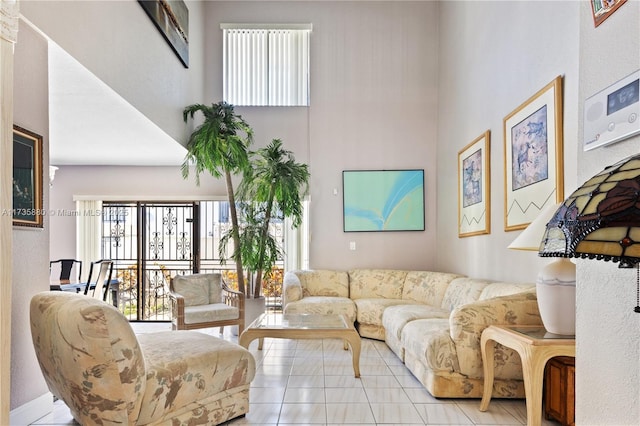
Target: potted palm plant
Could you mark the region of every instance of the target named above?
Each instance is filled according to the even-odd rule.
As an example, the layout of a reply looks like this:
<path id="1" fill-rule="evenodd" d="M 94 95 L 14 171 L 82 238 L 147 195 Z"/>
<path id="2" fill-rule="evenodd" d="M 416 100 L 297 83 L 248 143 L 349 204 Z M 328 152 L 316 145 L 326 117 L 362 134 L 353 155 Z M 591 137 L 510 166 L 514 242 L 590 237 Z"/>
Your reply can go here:
<path id="1" fill-rule="evenodd" d="M 249 147 L 253 140 L 253 130 L 241 116 L 235 113 L 233 106 L 223 101 L 211 105 L 195 104 L 187 106 L 183 111 L 183 118 L 186 123 L 190 119 L 194 119 L 194 115 L 199 112 L 203 115 L 204 121 L 192 132 L 186 145 L 187 153 L 181 168 L 183 177 L 188 178 L 192 165 L 195 169 L 196 184 L 200 184 L 199 175 L 205 171 L 217 178 L 224 176 L 225 180 L 232 224 L 230 232 L 234 245 L 233 258 L 236 264 L 239 291 L 245 293 L 244 271 L 240 246 L 239 224 L 234 191 L 232 180 L 232 175 L 246 172 L 250 166 L 249 153 Z"/>
<path id="2" fill-rule="evenodd" d="M 284 149 L 280 139 L 274 139 L 266 147 L 251 153 L 251 167 L 247 169 L 238 188 L 238 197 L 253 207 L 244 211 L 248 213 L 246 223 L 252 224 L 240 234 L 240 247 L 250 260 L 251 272 L 255 273 L 253 291 L 254 298 L 260 297 L 263 279 L 271 270 L 281 254 L 278 245 L 269 232 L 269 226 L 276 213 L 279 219 L 291 218 L 293 226 L 297 227 L 302 223 L 303 205 L 303 198 L 307 193 L 310 174 L 306 164 L 297 163 L 292 152 Z"/>

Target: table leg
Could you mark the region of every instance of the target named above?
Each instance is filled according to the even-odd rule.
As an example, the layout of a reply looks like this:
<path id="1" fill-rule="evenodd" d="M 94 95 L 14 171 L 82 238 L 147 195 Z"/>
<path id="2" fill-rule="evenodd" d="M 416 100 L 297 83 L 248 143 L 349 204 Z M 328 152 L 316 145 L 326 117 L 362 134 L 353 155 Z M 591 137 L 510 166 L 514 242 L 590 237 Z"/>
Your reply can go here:
<path id="1" fill-rule="evenodd" d="M 264 338 L 260 337 L 259 340 L 258 346 L 258 350 L 262 350 L 263 348 Z"/>
<path id="2" fill-rule="evenodd" d="M 548 358 L 543 358 L 527 351 L 521 351 L 520 356 L 522 361 L 524 385 L 525 388 L 528 426 L 540 426 L 542 421 L 542 402 L 543 392 L 544 370 Z"/>
<path id="3" fill-rule="evenodd" d="M 359 334 L 354 330 L 352 335 L 350 332 L 349 336 L 344 339 L 345 345 L 347 341 L 351 347 L 353 368 L 355 377 L 358 378 L 360 377 L 359 361 L 361 350 L 361 342 Z"/>
<path id="4" fill-rule="evenodd" d="M 494 378 L 494 355 L 495 351 L 494 340 L 485 337 L 484 333 L 481 338 L 481 351 L 483 363 L 484 377 L 484 382 L 483 395 L 480 406 L 480 411 L 484 412 L 488 409 L 492 395 Z"/>

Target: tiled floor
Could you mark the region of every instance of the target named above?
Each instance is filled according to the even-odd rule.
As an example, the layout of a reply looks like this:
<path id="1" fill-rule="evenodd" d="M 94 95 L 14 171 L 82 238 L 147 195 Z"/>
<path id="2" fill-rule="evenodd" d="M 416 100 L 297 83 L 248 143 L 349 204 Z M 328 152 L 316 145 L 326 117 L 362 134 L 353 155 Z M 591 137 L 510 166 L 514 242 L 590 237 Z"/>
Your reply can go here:
<path id="1" fill-rule="evenodd" d="M 250 411 L 246 416 L 227 423 L 231 425 L 370 425 L 526 425 L 526 408 L 524 400 L 493 400 L 488 411 L 483 413 L 478 410 L 480 400 L 436 399 L 427 392 L 383 342 L 363 338 L 362 352 L 360 361 L 361 379 L 354 379 L 350 352 L 343 350 L 342 342 L 334 339 L 308 340 L 265 339 L 263 351 L 257 351 L 257 340 L 251 343 L 250 349 L 257 361 L 257 373 L 252 385 Z M 58 400 L 52 413 L 34 424 L 39 425 L 75 425 L 66 405 Z M 169 328 L 169 324 L 133 324 L 137 333 Z M 238 339 L 227 331 L 223 337 L 234 342 Z M 218 328 L 204 331 L 219 337 Z M 543 425 L 554 426 L 558 423 L 543 420 Z"/>

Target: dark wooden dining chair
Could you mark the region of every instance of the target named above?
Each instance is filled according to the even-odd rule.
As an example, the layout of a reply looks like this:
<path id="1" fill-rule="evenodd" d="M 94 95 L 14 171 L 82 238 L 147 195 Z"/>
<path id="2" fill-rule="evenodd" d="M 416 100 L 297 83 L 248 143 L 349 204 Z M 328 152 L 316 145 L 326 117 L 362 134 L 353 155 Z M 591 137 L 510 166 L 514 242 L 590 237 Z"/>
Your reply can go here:
<path id="1" fill-rule="evenodd" d="M 50 270 L 50 285 L 54 286 L 64 284 L 78 283 L 81 282 L 82 266 L 82 261 L 74 259 L 58 259 L 50 261 L 49 272 Z"/>
<path id="2" fill-rule="evenodd" d="M 111 278 L 113 269 L 113 261 L 109 260 L 99 260 L 91 263 L 89 275 L 86 285 L 84 289 L 84 294 L 101 300 L 106 301 L 109 287 L 111 282 Z"/>

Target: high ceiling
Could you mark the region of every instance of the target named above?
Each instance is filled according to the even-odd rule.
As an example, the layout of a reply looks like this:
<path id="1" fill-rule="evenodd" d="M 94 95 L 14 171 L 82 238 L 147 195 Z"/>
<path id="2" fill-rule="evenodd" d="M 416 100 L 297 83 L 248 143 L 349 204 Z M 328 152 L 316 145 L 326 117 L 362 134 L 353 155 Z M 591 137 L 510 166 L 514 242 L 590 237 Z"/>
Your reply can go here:
<path id="1" fill-rule="evenodd" d="M 49 107 L 50 121 L 49 146 L 50 164 L 55 166 L 72 165 L 138 165 L 143 166 L 180 165 L 184 159 L 186 149 L 177 142 L 52 41 L 49 41 Z"/>

